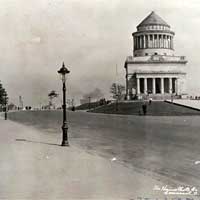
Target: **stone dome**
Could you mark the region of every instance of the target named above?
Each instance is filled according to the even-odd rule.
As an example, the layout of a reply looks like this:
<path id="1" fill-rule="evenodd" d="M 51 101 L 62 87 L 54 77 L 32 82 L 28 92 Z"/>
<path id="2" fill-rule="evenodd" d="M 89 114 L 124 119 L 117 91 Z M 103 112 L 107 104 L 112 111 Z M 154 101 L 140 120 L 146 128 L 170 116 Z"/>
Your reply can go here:
<path id="1" fill-rule="evenodd" d="M 174 32 L 170 30 L 170 25 L 169 25 L 159 16 L 154 12 L 151 12 L 137 27 L 137 31 L 132 34 L 134 42 L 133 41 L 134 45 L 133 50 L 134 48 L 133 55 L 136 57 L 140 56 L 159 55 L 171 55 L 171 57 L 174 53 L 173 40 L 174 36 Z"/>
<path id="2" fill-rule="evenodd" d="M 169 28 L 171 27 L 159 16 L 153 11 L 137 26 L 137 28 L 144 26 L 155 25 L 160 25 L 165 26 Z"/>

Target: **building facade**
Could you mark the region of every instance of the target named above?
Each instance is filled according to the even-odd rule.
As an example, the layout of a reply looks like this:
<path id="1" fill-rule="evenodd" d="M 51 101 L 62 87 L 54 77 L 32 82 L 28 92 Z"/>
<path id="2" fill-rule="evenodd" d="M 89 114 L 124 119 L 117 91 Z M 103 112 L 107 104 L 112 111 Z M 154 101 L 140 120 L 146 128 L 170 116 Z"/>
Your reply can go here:
<path id="1" fill-rule="evenodd" d="M 126 99 L 144 99 L 150 97 L 154 99 L 165 99 L 170 98 L 173 96 L 180 97 L 186 94 L 186 65 L 187 61 L 184 56 L 175 56 L 174 47 L 174 37 L 175 33 L 171 30 L 169 25 L 160 17 L 154 12 L 153 12 L 145 18 L 137 27 L 137 31 L 132 34 L 133 38 L 133 56 L 128 56 L 125 62 L 126 76 Z"/>

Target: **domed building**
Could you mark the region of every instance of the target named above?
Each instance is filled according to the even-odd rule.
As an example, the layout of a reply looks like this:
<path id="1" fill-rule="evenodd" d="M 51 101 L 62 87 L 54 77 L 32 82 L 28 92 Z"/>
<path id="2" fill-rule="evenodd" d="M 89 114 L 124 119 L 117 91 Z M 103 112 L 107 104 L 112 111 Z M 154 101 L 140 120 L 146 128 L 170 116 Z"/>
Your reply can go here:
<path id="1" fill-rule="evenodd" d="M 154 12 L 151 12 L 137 27 L 137 31 L 132 34 L 133 38 L 133 56 L 128 56 L 125 62 L 126 76 L 126 99 L 145 99 L 150 96 L 153 99 L 164 99 L 171 98 L 172 95 L 178 97 L 182 97 L 186 92 L 186 71 L 185 69 L 187 61 L 184 56 L 175 56 L 174 45 L 174 37 L 175 33 L 171 30 L 169 25 L 160 17 Z"/>

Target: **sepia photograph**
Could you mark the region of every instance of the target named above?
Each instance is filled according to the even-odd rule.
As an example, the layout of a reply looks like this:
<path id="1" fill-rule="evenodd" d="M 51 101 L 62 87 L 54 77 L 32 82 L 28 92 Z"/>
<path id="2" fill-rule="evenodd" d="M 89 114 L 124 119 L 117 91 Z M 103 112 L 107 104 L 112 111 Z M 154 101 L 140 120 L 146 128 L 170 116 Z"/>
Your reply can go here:
<path id="1" fill-rule="evenodd" d="M 200 1 L 196 0 L 81 0 L 0 0 L 0 159 L 0 200 L 200 200 L 200 46 Z"/>

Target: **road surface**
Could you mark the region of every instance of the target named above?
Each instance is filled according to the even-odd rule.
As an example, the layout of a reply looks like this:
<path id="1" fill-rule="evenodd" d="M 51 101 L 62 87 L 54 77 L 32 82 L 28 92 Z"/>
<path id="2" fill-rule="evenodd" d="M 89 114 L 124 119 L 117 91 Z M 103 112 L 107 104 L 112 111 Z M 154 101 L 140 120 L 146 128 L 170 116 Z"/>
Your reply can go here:
<path id="1" fill-rule="evenodd" d="M 92 154 L 96 154 L 112 160 L 113 158 L 136 171 L 144 173 L 148 176 L 150 176 L 162 181 L 169 185 L 177 184 L 182 184 L 200 187 L 200 116 L 159 117 L 145 116 L 123 116 L 99 114 L 82 112 L 68 112 L 69 128 L 69 137 L 70 143 L 79 147 Z M 48 134 L 61 134 L 62 115 L 62 111 L 33 111 L 25 112 L 14 112 L 9 114 L 9 118 L 24 124 L 33 126 L 44 131 Z"/>

